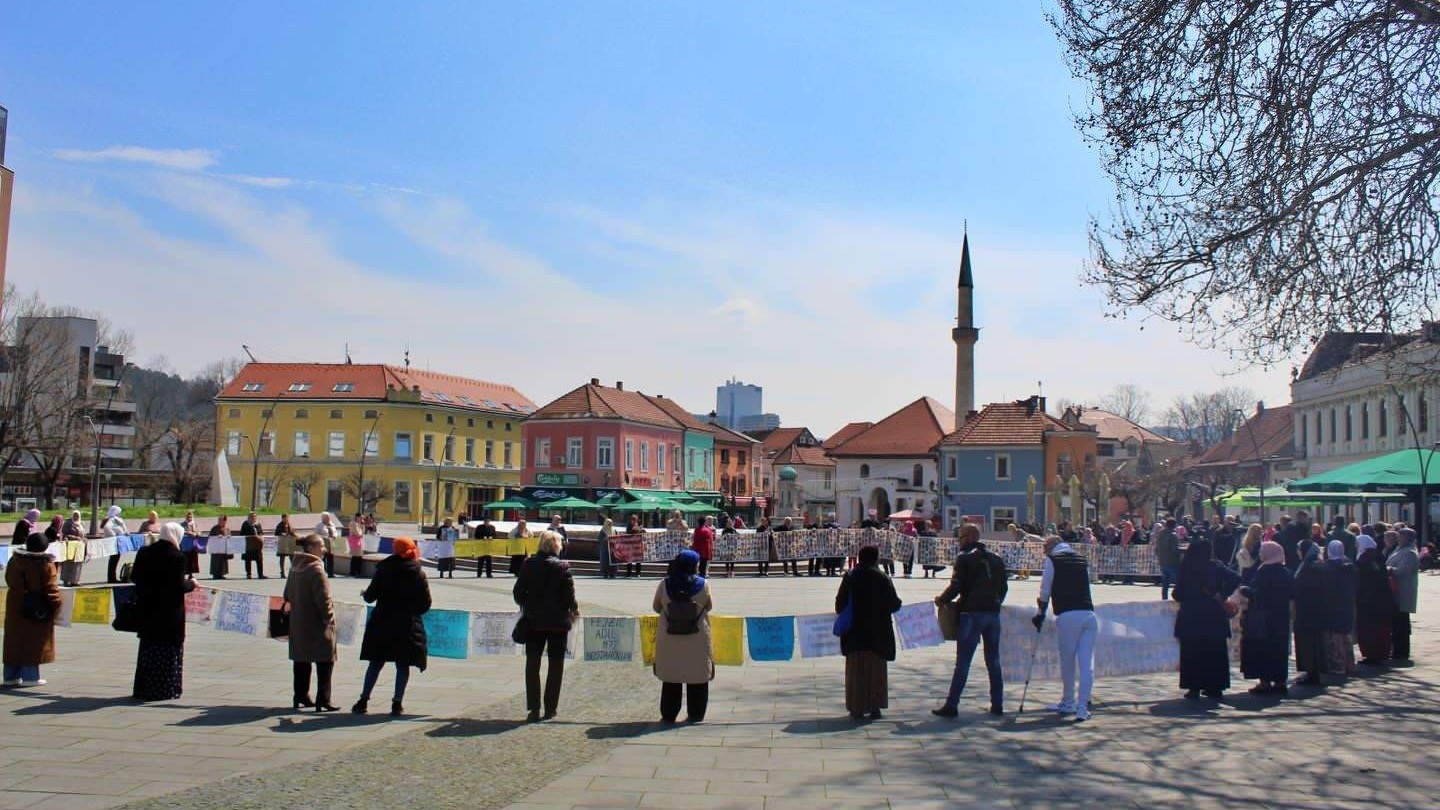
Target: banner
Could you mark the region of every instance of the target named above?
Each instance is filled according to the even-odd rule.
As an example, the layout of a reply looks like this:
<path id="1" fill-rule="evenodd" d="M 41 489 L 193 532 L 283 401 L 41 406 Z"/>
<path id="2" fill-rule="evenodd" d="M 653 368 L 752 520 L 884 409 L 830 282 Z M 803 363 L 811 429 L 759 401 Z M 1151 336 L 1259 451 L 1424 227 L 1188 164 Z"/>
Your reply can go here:
<path id="1" fill-rule="evenodd" d="M 215 604 L 217 600 L 218 592 L 212 589 L 197 587 L 184 596 L 184 610 L 186 623 L 211 625 Z"/>
<path id="2" fill-rule="evenodd" d="M 637 628 L 636 618 L 631 617 L 585 617 L 584 622 L 584 661 L 595 661 L 630 662 L 634 660 Z"/>
<path id="3" fill-rule="evenodd" d="M 432 560 L 456 557 L 456 543 L 452 540 L 421 540 L 418 545 L 421 558 Z"/>
<path id="4" fill-rule="evenodd" d="M 841 655 L 840 639 L 832 634 L 836 614 L 821 614 L 795 616 L 796 632 L 799 642 L 800 654 L 802 658 L 811 658 Z"/>
<path id="5" fill-rule="evenodd" d="M 712 656 L 716 665 L 741 666 L 744 662 L 743 632 L 744 628 L 744 619 L 740 617 L 720 616 L 711 616 Z"/>
<path id="6" fill-rule="evenodd" d="M 738 562 L 764 562 L 769 560 L 769 544 L 766 535 L 732 533 L 719 535 L 714 542 L 714 561 L 723 563 Z"/>
<path id="7" fill-rule="evenodd" d="M 363 637 L 363 630 L 366 617 L 365 605 L 361 604 L 334 602 L 333 607 L 335 616 L 337 644 L 341 646 L 353 646 L 360 643 Z"/>
<path id="8" fill-rule="evenodd" d="M 1179 647 L 1173 635 L 1176 606 L 1173 602 L 1153 602 L 1102 605 L 1097 607 L 1098 632 L 1094 652 L 1095 674 L 1099 677 L 1145 674 L 1179 670 Z M 1035 614 L 1035 609 L 1006 606 L 1001 610 L 1001 665 L 1007 683 L 1023 684 L 1024 675 L 1037 635 L 1030 620 Z M 1058 644 L 1055 617 L 1048 615 L 1038 642 L 1034 668 L 1033 680 L 1058 680 L 1060 676 Z"/>
<path id="9" fill-rule="evenodd" d="M 71 619 L 73 623 L 106 625 L 110 624 L 111 593 L 109 588 L 87 588 L 75 590 Z"/>
<path id="10" fill-rule="evenodd" d="M 471 653 L 477 656 L 500 655 L 515 655 L 519 649 L 512 639 L 512 634 L 515 624 L 520 617 L 520 613 L 490 612 L 473 612 L 471 616 Z"/>
<path id="11" fill-rule="evenodd" d="M 217 630 L 263 637 L 268 633 L 268 598 L 262 595 L 230 591 L 220 591 L 213 615 L 213 625 Z"/>
<path id="12" fill-rule="evenodd" d="M 470 621 L 470 613 L 465 611 L 432 609 L 423 614 L 422 619 L 427 635 L 427 651 L 430 656 L 445 658 L 462 659 L 468 658 L 469 643 L 468 633 Z"/>
<path id="13" fill-rule="evenodd" d="M 654 664 L 655 660 L 656 642 L 658 631 L 658 615 L 646 615 L 639 618 L 640 631 L 640 638 L 643 663 L 648 666 Z"/>
<path id="14" fill-rule="evenodd" d="M 944 641 L 938 621 L 935 605 L 931 601 L 903 606 L 894 616 L 895 626 L 900 649 L 907 650 L 941 645 Z"/>
<path id="15" fill-rule="evenodd" d="M 795 619 L 792 615 L 783 617 L 750 617 L 746 619 L 746 634 L 748 642 L 750 659 L 757 662 L 788 661 L 793 659 L 795 640 Z"/>

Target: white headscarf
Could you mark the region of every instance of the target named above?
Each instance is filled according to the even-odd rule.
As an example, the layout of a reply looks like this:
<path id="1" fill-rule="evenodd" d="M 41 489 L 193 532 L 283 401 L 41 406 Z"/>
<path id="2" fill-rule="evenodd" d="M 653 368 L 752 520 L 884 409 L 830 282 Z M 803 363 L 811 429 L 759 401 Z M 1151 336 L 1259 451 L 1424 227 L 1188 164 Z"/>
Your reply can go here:
<path id="1" fill-rule="evenodd" d="M 179 523 L 173 522 L 166 522 L 160 529 L 159 536 L 161 540 L 172 543 L 178 548 L 180 545 L 184 535 L 184 529 Z"/>
<path id="2" fill-rule="evenodd" d="M 1343 543 L 1339 540 L 1331 540 L 1326 547 L 1326 560 L 1344 560 L 1346 556 Z"/>
<path id="3" fill-rule="evenodd" d="M 1377 544 L 1373 537 L 1367 534 L 1361 534 L 1357 536 L 1356 544 L 1357 552 L 1357 557 L 1369 550 L 1377 548 Z"/>
<path id="4" fill-rule="evenodd" d="M 112 519 L 121 515 L 122 509 L 117 505 L 111 505 L 107 511 L 107 519 Z"/>

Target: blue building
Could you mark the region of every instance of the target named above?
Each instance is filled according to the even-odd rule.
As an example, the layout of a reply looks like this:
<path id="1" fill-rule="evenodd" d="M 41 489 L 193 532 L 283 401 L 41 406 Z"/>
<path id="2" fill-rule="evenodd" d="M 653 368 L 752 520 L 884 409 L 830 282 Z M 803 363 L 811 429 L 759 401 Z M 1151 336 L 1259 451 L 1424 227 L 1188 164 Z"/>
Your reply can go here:
<path id="1" fill-rule="evenodd" d="M 959 429 L 943 438 L 938 446 L 945 530 L 952 531 L 965 519 L 982 524 L 982 533 L 1005 531 L 1010 523 L 1046 523 L 1047 481 L 1046 434 L 1071 432 L 1065 425 L 1044 412 L 1044 399 L 1034 396 L 1028 400 L 988 405 L 979 413 L 971 415 Z"/>

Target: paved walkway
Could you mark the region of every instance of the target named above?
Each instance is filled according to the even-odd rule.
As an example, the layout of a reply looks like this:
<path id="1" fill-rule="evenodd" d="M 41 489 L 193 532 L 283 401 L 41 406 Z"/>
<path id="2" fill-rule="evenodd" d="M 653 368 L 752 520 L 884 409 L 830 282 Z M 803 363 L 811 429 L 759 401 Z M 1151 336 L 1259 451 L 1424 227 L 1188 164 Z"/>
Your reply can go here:
<path id="1" fill-rule="evenodd" d="M 140 706 L 128 702 L 134 638 L 93 626 L 59 630 L 59 662 L 47 668 L 45 689 L 0 693 L 0 808 L 87 808 L 126 805 L 146 808 L 401 807 L 477 808 L 666 807 L 806 808 L 1047 807 L 1416 807 L 1430 804 L 1429 754 L 1438 740 L 1440 667 L 1423 659 L 1440 660 L 1440 579 L 1425 577 L 1415 643 L 1422 665 L 1352 678 L 1345 686 L 1301 691 L 1282 703 L 1237 696 L 1219 705 L 1182 701 L 1173 674 L 1101 681 L 1095 718 L 1081 726 L 1035 712 L 992 719 L 979 691 L 966 696 L 959 721 L 939 720 L 928 715 L 946 681 L 953 647 L 907 652 L 892 670 L 891 707 L 883 721 L 856 726 L 843 714 L 841 659 L 720 668 L 706 724 L 665 729 L 657 723 L 658 684 L 638 665 L 580 664 L 569 667 L 559 720 L 524 726 L 520 658 L 439 660 L 411 681 L 407 719 L 290 713 L 289 667 L 283 643 L 194 629 L 187 644 L 185 698 L 171 703 Z M 720 614 L 757 615 L 818 612 L 833 598 L 834 579 L 713 580 Z M 645 613 L 656 582 L 580 580 L 585 612 L 596 615 Z M 510 578 L 432 581 L 438 608 L 508 609 Z M 362 670 L 350 647 L 336 673 L 336 702 L 353 702 Z M 1154 599 L 1152 587 L 1097 588 L 1101 601 Z M 907 603 L 933 596 L 941 583 L 898 580 Z M 281 581 L 227 581 L 228 587 L 278 594 Z M 357 601 L 361 581 L 335 579 L 336 598 Z M 1057 699 L 1057 683 L 1032 687 L 1031 707 Z M 1035 581 L 1014 583 L 1011 600 L 1020 605 L 1034 596 Z M 373 702 L 385 706 L 387 673 Z"/>

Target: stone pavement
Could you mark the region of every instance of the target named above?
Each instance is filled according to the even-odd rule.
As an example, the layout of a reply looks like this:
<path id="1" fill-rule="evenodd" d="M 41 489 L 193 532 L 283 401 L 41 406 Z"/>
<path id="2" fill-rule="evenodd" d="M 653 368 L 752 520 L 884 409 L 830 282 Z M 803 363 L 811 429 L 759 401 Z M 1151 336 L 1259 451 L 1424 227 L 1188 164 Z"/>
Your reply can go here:
<path id="1" fill-rule="evenodd" d="M 658 683 L 639 665 L 571 664 L 557 721 L 524 725 L 520 657 L 433 661 L 429 672 L 412 677 L 406 717 L 295 714 L 289 710 L 289 669 L 284 643 L 193 628 L 187 643 L 185 697 L 172 703 L 139 706 L 128 701 L 134 638 L 94 626 L 58 630 L 59 662 L 46 668 L 47 688 L 0 692 L 0 807 L 85 808 L 97 807 L 200 808 L 578 807 L 895 808 L 958 807 L 1415 807 L 1429 805 L 1430 761 L 1440 704 L 1440 578 L 1423 577 L 1415 647 L 1423 663 L 1323 689 L 1292 689 L 1292 698 L 1281 703 L 1238 694 L 1221 705 L 1184 702 L 1170 674 L 1100 681 L 1094 719 L 1079 725 L 1034 710 L 1058 697 L 1058 683 L 1036 683 L 1023 716 L 985 716 L 979 668 L 957 721 L 929 716 L 947 681 L 954 647 L 904 652 L 891 670 L 891 706 L 884 720 L 856 726 L 843 713 L 841 658 L 720 668 L 705 724 L 667 728 L 657 724 Z M 776 615 L 822 611 L 833 599 L 835 579 L 712 579 L 719 614 Z M 580 579 L 578 585 L 585 613 L 638 615 L 647 611 L 656 581 Z M 438 608 L 508 609 L 511 578 L 431 580 Z M 354 648 L 344 648 L 336 676 L 336 701 L 349 708 L 362 671 Z M 1155 599 L 1155 587 L 1097 587 L 1101 601 Z M 906 603 L 931 597 L 943 583 L 899 579 Z M 229 580 L 226 587 L 278 594 L 281 580 Z M 361 581 L 334 580 L 335 598 L 357 602 Z M 1025 604 L 1037 587 L 1034 580 L 1013 584 L 1011 603 Z M 390 680 L 386 673 L 371 705 L 385 708 Z"/>

